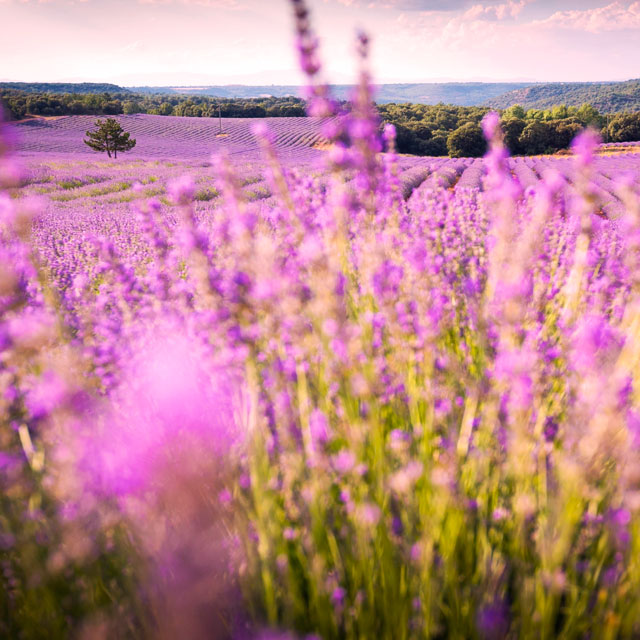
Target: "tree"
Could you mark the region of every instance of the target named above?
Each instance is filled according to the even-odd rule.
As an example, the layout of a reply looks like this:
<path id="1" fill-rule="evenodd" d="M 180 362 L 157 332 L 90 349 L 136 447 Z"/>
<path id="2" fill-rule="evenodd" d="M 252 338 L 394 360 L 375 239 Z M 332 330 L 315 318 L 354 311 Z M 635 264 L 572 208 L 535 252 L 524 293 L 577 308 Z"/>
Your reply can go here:
<path id="1" fill-rule="evenodd" d="M 105 120 L 96 120 L 95 125 L 98 130 L 85 132 L 89 139 L 84 139 L 84 143 L 94 150 L 101 152 L 106 151 L 110 158 L 112 153 L 116 159 L 118 151 L 130 151 L 136 144 L 136 139 L 130 139 L 130 134 L 124 131 L 119 123 L 113 118 L 108 118 Z"/>
<path id="2" fill-rule="evenodd" d="M 601 129 L 604 124 L 605 120 L 595 108 L 590 103 L 583 103 L 576 111 L 575 116 L 584 126 L 592 126 Z"/>
<path id="3" fill-rule="evenodd" d="M 608 123 L 608 136 L 610 141 L 615 142 L 627 142 L 640 140 L 640 112 L 638 113 L 624 113 L 616 116 Z"/>
<path id="4" fill-rule="evenodd" d="M 143 109 L 138 101 L 134 99 L 135 100 L 128 100 L 123 103 L 123 112 L 126 114 L 135 114 L 143 112 Z"/>
<path id="5" fill-rule="evenodd" d="M 569 119 L 548 122 L 547 124 L 552 128 L 552 132 L 553 147 L 556 149 L 564 149 L 569 147 L 572 141 L 584 128 L 580 122 Z"/>
<path id="6" fill-rule="evenodd" d="M 447 141 L 447 146 L 450 157 L 481 157 L 486 151 L 487 145 L 481 127 L 476 123 L 468 122 L 449 134 Z"/>
<path id="7" fill-rule="evenodd" d="M 523 131 L 527 125 L 527 123 L 524 119 L 516 117 L 511 117 L 507 118 L 503 116 L 501 123 L 504 136 L 504 143 L 512 155 L 523 154 L 525 151 L 521 145 L 519 139 Z"/>
<path id="8" fill-rule="evenodd" d="M 546 122 L 533 120 L 525 127 L 519 138 L 519 143 L 525 154 L 530 155 L 534 155 L 547 153 L 551 150 L 554 150 L 553 137 L 553 128 Z"/>
<path id="9" fill-rule="evenodd" d="M 555 120 L 564 119 L 568 117 L 568 109 L 566 105 L 554 105 L 551 110 L 551 120 Z"/>
<path id="10" fill-rule="evenodd" d="M 520 119 L 525 119 L 526 115 L 524 108 L 519 104 L 514 104 L 505 110 L 503 114 L 503 119 L 513 119 L 511 118 Z"/>

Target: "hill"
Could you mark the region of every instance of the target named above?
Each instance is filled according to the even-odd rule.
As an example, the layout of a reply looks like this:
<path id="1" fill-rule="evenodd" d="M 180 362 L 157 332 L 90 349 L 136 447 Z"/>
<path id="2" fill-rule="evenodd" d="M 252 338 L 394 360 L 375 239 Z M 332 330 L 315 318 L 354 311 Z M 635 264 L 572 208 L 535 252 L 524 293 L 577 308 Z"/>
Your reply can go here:
<path id="1" fill-rule="evenodd" d="M 57 94 L 62 93 L 85 94 L 114 93 L 129 93 L 129 90 L 114 84 L 102 83 L 38 83 L 16 82 L 0 82 L 0 90 L 15 90 L 30 93 L 52 93 Z"/>
<path id="2" fill-rule="evenodd" d="M 231 85 L 189 86 L 136 86 L 126 87 L 105 83 L 46 83 L 0 82 L 0 90 L 10 90 L 38 94 L 130 94 L 180 96 L 201 96 L 217 98 L 242 99 L 271 97 L 278 98 L 293 96 L 300 97 L 303 92 L 301 86 L 291 85 L 247 85 L 235 84 Z M 476 106 L 503 95 L 532 86 L 527 83 L 445 82 L 439 83 L 380 84 L 375 87 L 375 100 L 380 103 L 450 104 L 460 106 Z M 346 84 L 337 84 L 330 87 L 336 98 L 343 100 L 349 99 L 354 86 Z"/>
<path id="3" fill-rule="evenodd" d="M 404 103 L 435 104 L 442 103 L 463 106 L 472 106 L 481 104 L 504 93 L 530 86 L 528 83 L 504 83 L 463 82 L 459 83 L 425 83 L 383 84 L 375 86 L 375 100 L 380 103 Z M 300 96 L 302 87 L 293 85 L 264 85 L 260 86 L 240 85 L 173 87 L 162 86 L 148 87 L 144 86 L 128 87 L 129 90 L 136 93 L 170 95 L 195 95 L 225 98 L 243 98 Z M 352 85 L 331 85 L 332 93 L 339 99 L 348 99 L 352 90 Z"/>
<path id="4" fill-rule="evenodd" d="M 526 109 L 547 109 L 556 105 L 579 106 L 585 103 L 589 103 L 602 113 L 609 113 L 625 111 L 640 111 L 640 79 L 636 79 L 623 82 L 577 83 L 558 83 L 538 84 L 512 90 L 502 95 L 487 100 L 485 104 L 490 107 L 502 109 L 507 108 L 515 104 L 520 104 Z"/>

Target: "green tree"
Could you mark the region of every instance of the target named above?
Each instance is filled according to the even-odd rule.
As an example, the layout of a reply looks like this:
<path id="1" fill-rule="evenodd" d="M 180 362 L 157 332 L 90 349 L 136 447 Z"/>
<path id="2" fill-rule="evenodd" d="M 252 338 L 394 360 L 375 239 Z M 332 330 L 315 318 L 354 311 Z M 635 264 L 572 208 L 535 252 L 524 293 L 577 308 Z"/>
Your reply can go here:
<path id="1" fill-rule="evenodd" d="M 130 133 L 124 132 L 120 124 L 113 118 L 108 118 L 104 120 L 97 119 L 94 125 L 98 128 L 94 131 L 86 131 L 87 138 L 83 142 L 96 151 L 102 152 L 106 151 L 110 158 L 113 151 L 115 159 L 118 151 L 122 152 L 131 150 L 136 144 L 136 139 L 130 139 Z"/>
<path id="2" fill-rule="evenodd" d="M 123 112 L 126 114 L 135 114 L 143 112 L 143 109 L 140 104 L 137 100 L 126 100 L 123 105 Z"/>
<path id="3" fill-rule="evenodd" d="M 608 125 L 608 137 L 611 142 L 627 142 L 640 140 L 640 112 L 636 113 L 625 113 L 618 115 L 611 120 Z"/>
<path id="4" fill-rule="evenodd" d="M 554 150 L 553 135 L 553 128 L 546 122 L 533 120 L 525 127 L 519 138 L 519 143 L 525 154 L 530 155 L 544 154 Z"/>
<path id="5" fill-rule="evenodd" d="M 584 129 L 583 125 L 579 122 L 568 119 L 558 120 L 547 123 L 551 128 L 552 132 L 552 138 L 551 138 L 554 150 L 568 148 L 575 137 Z"/>
<path id="6" fill-rule="evenodd" d="M 504 135 L 504 143 L 512 155 L 517 155 L 525 153 L 525 151 L 520 144 L 519 139 L 523 131 L 527 125 L 527 123 L 524 119 L 515 117 L 507 118 L 503 116 L 501 124 Z"/>
<path id="7" fill-rule="evenodd" d="M 597 110 L 590 103 L 584 103 L 575 111 L 575 116 L 580 122 L 586 126 L 593 126 L 599 128 L 603 127 L 604 119 Z"/>
<path id="8" fill-rule="evenodd" d="M 524 108 L 519 104 L 514 104 L 505 110 L 503 114 L 504 119 L 514 118 L 519 119 L 525 119 L 526 115 Z"/>
<path id="9" fill-rule="evenodd" d="M 549 118 L 553 120 L 564 119 L 569 116 L 568 109 L 566 105 L 555 105 L 551 110 L 551 118 Z"/>
<path id="10" fill-rule="evenodd" d="M 542 121 L 545 117 L 545 114 L 543 110 L 539 109 L 531 108 L 526 113 L 526 120 L 538 120 Z"/>
<path id="11" fill-rule="evenodd" d="M 481 127 L 476 123 L 468 122 L 449 134 L 447 141 L 447 147 L 450 157 L 481 157 L 486 151 L 487 145 Z"/>

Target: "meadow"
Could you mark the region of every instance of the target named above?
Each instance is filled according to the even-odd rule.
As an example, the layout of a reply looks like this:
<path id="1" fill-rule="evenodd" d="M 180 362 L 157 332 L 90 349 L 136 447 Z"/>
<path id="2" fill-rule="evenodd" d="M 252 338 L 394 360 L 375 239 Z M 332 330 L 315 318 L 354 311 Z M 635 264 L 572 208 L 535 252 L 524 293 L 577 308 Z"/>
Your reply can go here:
<path id="1" fill-rule="evenodd" d="M 298 50 L 310 80 L 310 118 L 224 121 L 222 138 L 214 120 L 145 116 L 118 118 L 137 141 L 135 150 L 113 162 L 83 150 L 82 135 L 93 119 L 78 116 L 0 127 L 0 636 L 10 638 L 336 638 L 631 638 L 640 636 L 640 158 L 634 146 L 606 147 L 588 130 L 574 141 L 572 156 L 508 158 L 496 113 L 482 121 L 491 148 L 484 159 L 412 158 L 393 154 L 393 127 L 380 134 L 366 70 L 367 40 L 360 38 L 362 73 L 350 113 L 339 113 L 318 78 L 317 48 L 302 1 L 297 0 Z"/>

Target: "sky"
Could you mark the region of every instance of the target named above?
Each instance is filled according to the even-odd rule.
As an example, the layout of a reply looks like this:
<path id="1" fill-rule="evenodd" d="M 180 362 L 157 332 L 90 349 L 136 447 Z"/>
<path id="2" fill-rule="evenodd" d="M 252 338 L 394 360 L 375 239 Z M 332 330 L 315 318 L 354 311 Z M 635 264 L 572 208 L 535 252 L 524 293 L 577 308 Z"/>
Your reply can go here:
<path id="1" fill-rule="evenodd" d="M 376 82 L 501 81 L 585 81 L 622 80 L 640 77 L 640 1 L 605 0 L 308 0 L 314 28 L 320 39 L 324 79 L 334 83 L 351 82 L 355 74 L 354 38 L 357 28 L 366 31 L 372 38 L 371 68 Z M 302 84 L 293 45 L 293 22 L 289 0 L 0 0 L 0 81 L 52 82 L 71 81 L 112 82 L 126 86 L 141 85 L 196 86 L 202 84 Z"/>

